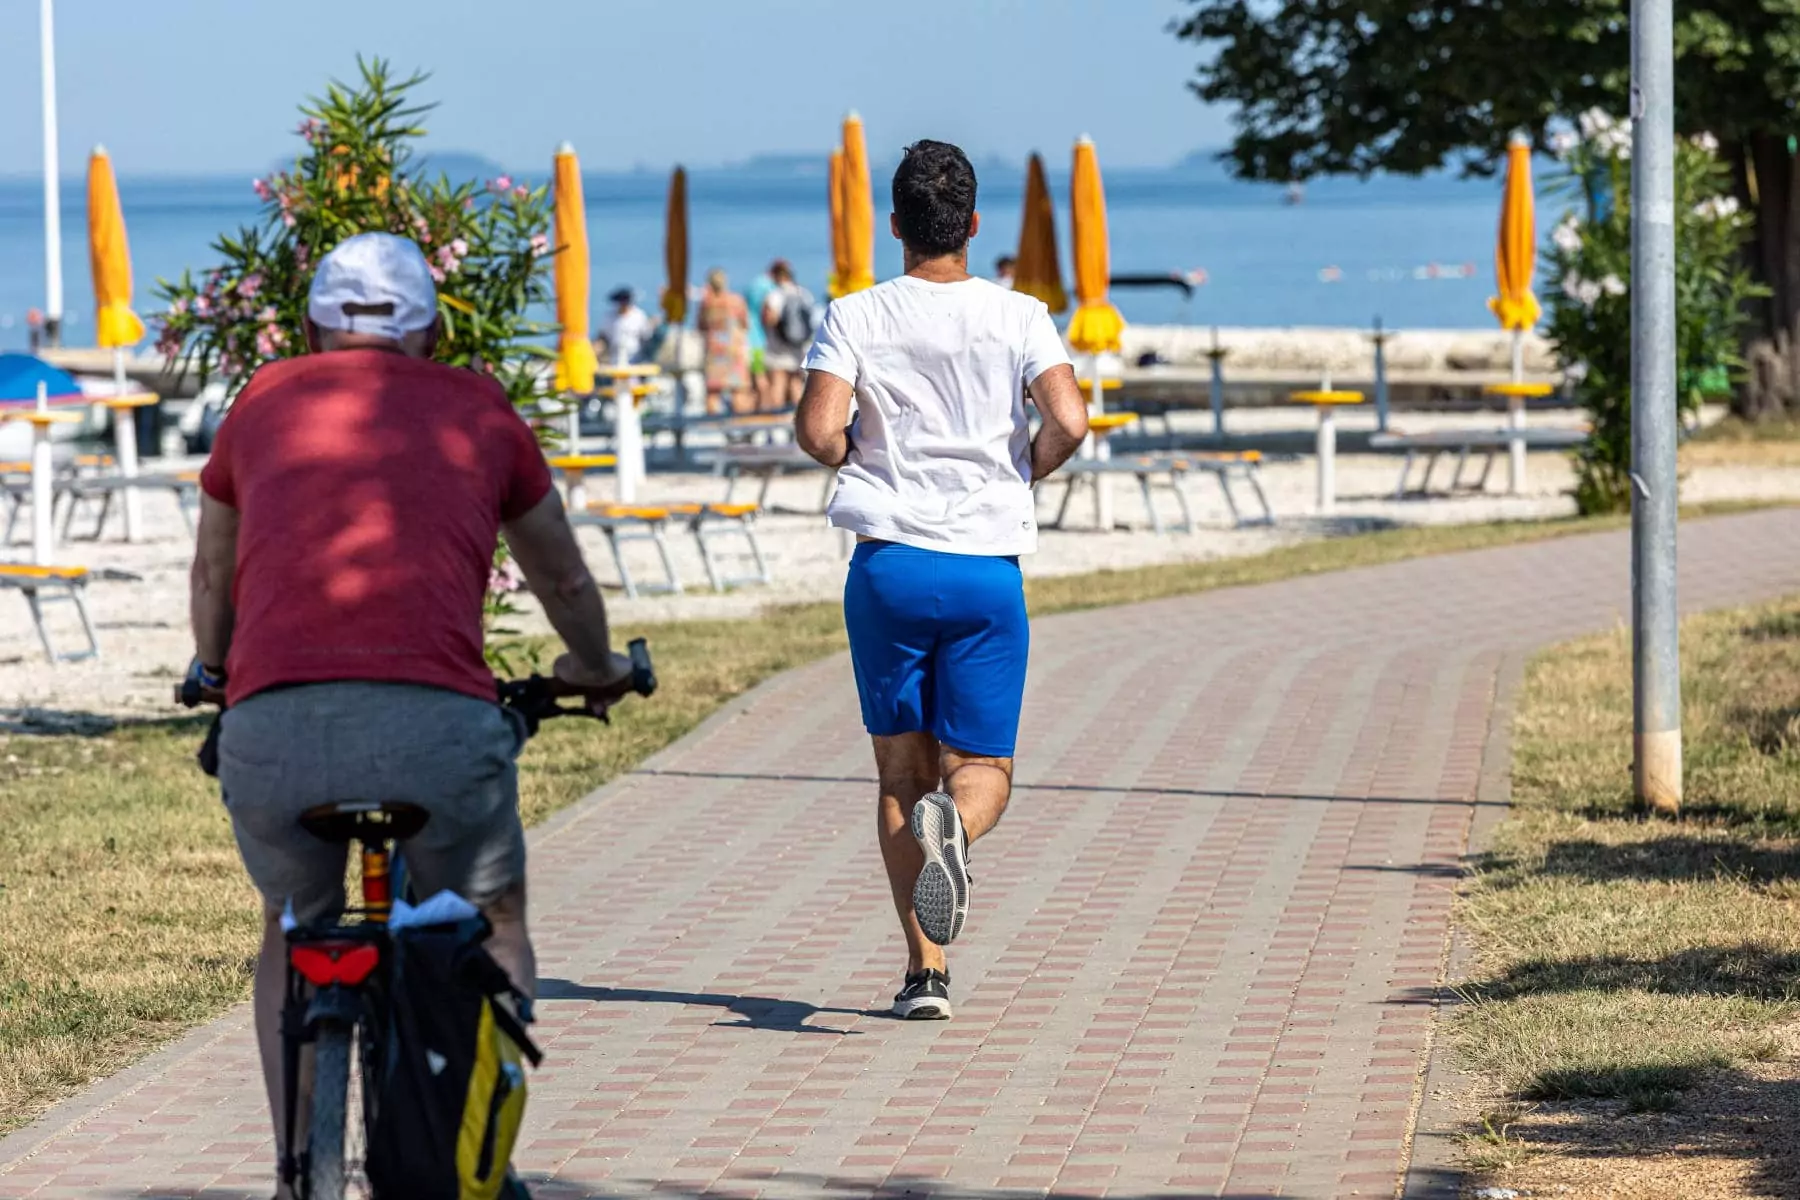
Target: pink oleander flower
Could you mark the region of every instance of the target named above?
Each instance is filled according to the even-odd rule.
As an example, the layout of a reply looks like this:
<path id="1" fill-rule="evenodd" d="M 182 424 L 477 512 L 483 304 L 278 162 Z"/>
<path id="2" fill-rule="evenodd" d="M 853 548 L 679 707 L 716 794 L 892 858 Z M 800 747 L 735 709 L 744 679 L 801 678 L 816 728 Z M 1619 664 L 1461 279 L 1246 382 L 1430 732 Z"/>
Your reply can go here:
<path id="1" fill-rule="evenodd" d="M 502 174 L 493 180 L 490 185 L 490 188 L 497 193 L 503 193 L 509 190 L 514 186 L 513 181 L 509 175 Z"/>
<path id="2" fill-rule="evenodd" d="M 514 561 L 509 558 L 501 564 L 491 569 L 488 585 L 489 594 L 502 595 L 516 593 L 524 589 L 525 583 L 522 573 Z"/>
<path id="3" fill-rule="evenodd" d="M 282 218 L 285 227 L 292 228 L 297 224 L 297 218 L 290 212 L 284 212 Z"/>
<path id="4" fill-rule="evenodd" d="M 279 319 L 279 313 L 277 308 L 273 306 L 266 306 L 255 316 L 260 323 L 267 325 L 274 325 Z"/>
<path id="5" fill-rule="evenodd" d="M 549 239 L 544 233 L 533 234 L 529 241 L 530 250 L 533 257 L 541 257 L 549 252 Z"/>
<path id="6" fill-rule="evenodd" d="M 434 281 L 441 284 L 445 281 L 446 276 L 443 270 L 436 265 L 428 263 L 428 269 Z"/>
<path id="7" fill-rule="evenodd" d="M 184 297 L 178 297 L 171 302 L 169 311 L 171 315 L 176 316 L 184 315 L 189 309 L 189 301 Z"/>
<path id="8" fill-rule="evenodd" d="M 274 192 L 266 180 L 261 178 L 257 178 L 252 181 L 253 190 L 260 200 L 267 202 L 273 198 Z"/>
<path id="9" fill-rule="evenodd" d="M 209 315 L 212 310 L 212 300 L 207 293 L 203 292 L 194 297 L 192 308 L 195 314 L 203 317 Z"/>
<path id="10" fill-rule="evenodd" d="M 513 195 L 516 200 L 521 201 L 527 200 L 530 195 L 530 189 L 523 185 L 518 185 L 513 190 Z"/>
<path id="11" fill-rule="evenodd" d="M 458 259 L 464 258 L 468 255 L 470 247 L 465 239 L 459 237 L 452 240 L 448 248 Z"/>
<path id="12" fill-rule="evenodd" d="M 260 273 L 254 272 L 241 279 L 238 285 L 238 292 L 241 297 L 247 298 L 253 298 L 260 292 L 264 279 Z"/>
<path id="13" fill-rule="evenodd" d="M 268 327 L 258 333 L 255 344 L 256 352 L 258 356 L 264 359 L 276 358 L 279 349 L 275 335 L 279 332 Z"/>

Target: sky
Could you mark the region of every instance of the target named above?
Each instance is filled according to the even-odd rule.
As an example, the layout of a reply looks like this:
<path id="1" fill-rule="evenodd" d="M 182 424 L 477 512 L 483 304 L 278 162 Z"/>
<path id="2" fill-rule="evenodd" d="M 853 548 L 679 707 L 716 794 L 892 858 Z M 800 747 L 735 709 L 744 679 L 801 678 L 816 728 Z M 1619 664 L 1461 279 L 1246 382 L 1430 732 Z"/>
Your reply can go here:
<path id="1" fill-rule="evenodd" d="M 877 159 L 922 136 L 956 141 L 976 158 L 1059 151 L 1084 131 L 1095 138 L 1107 166 L 1157 166 L 1228 139 L 1226 114 L 1203 106 L 1186 87 L 1200 51 L 1168 34 L 1168 23 L 1189 7 L 1183 0 L 506 0 L 167 0 L 61 0 L 55 14 L 62 174 L 75 175 L 93 144 L 106 144 L 122 176 L 260 172 L 292 153 L 296 103 L 334 78 L 351 78 L 359 52 L 432 73 L 421 95 L 440 104 L 428 121 L 432 147 L 483 155 L 513 169 L 541 163 L 567 138 L 591 170 L 720 165 L 763 153 L 820 152 L 832 144 L 845 111 L 861 112 Z M 0 114 L 0 176 L 36 175 L 42 162 L 36 0 L 0 0 Z"/>

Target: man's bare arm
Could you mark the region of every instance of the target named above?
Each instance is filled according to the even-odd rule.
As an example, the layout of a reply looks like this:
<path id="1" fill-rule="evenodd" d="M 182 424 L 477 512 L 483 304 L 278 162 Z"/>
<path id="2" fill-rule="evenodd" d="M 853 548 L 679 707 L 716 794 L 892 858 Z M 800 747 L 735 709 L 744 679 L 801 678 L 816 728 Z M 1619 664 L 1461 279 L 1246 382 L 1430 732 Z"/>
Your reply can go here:
<path id="1" fill-rule="evenodd" d="M 588 568 L 557 492 L 553 488 L 539 503 L 521 517 L 504 525 L 503 532 L 509 549 L 550 622 L 579 663 L 596 682 L 620 676 L 620 656 L 612 654 L 607 613 L 597 585 Z"/>
<path id="2" fill-rule="evenodd" d="M 1065 463 L 1078 449 L 1088 432 L 1087 403 L 1080 390 L 1072 367 L 1064 364 L 1045 371 L 1029 384 L 1029 391 L 1042 419 L 1041 427 L 1031 444 L 1032 482 L 1045 478 Z"/>
<path id="3" fill-rule="evenodd" d="M 233 634 L 235 615 L 232 599 L 240 518 L 237 510 L 202 492 L 195 555 L 190 574 L 190 617 L 198 658 L 205 667 L 219 669 L 225 665 Z"/>
<path id="4" fill-rule="evenodd" d="M 827 467 L 839 467 L 847 460 L 850 448 L 848 429 L 849 413 L 855 389 L 850 382 L 824 371 L 813 370 L 808 373 L 803 394 L 796 411 L 795 422 L 796 442 L 804 452 Z"/>

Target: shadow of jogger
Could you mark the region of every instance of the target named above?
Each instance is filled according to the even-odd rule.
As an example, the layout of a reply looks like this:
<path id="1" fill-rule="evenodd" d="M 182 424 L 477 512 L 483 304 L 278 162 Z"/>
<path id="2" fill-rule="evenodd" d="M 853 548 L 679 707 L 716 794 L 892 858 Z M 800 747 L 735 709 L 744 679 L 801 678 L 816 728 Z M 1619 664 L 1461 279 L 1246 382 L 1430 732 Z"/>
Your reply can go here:
<path id="1" fill-rule="evenodd" d="M 807 1034 L 855 1035 L 860 1031 L 807 1023 L 811 1018 L 820 1014 L 881 1018 L 892 1017 L 887 1010 L 822 1007 L 801 1001 L 720 993 L 699 993 L 610 987 L 580 984 L 568 980 L 551 978 L 540 980 L 538 995 L 540 1001 L 583 1000 L 598 1003 L 653 1003 L 716 1007 L 741 1016 L 741 1020 L 715 1022 L 715 1026 Z"/>

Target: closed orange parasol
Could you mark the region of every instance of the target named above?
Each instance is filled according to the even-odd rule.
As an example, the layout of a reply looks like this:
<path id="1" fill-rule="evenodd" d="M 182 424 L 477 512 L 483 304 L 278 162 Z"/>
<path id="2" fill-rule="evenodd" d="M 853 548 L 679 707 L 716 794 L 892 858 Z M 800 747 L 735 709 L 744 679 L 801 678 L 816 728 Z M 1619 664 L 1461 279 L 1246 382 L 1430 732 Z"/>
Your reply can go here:
<path id="1" fill-rule="evenodd" d="M 1071 183 L 1071 218 L 1076 296 L 1078 305 L 1067 330 L 1068 343 L 1078 352 L 1092 354 L 1119 351 L 1124 320 L 1108 299 L 1110 265 L 1104 189 L 1093 141 L 1084 135 L 1075 144 Z"/>
<path id="2" fill-rule="evenodd" d="M 1498 292 L 1488 303 L 1504 330 L 1526 332 L 1536 325 L 1541 315 L 1541 307 L 1532 290 L 1536 251 L 1535 202 L 1531 172 L 1531 145 L 1524 138 L 1515 138 L 1510 145 L 1497 238 L 1495 263 Z"/>
<path id="3" fill-rule="evenodd" d="M 88 226 L 91 269 L 96 302 L 97 345 L 106 348 L 134 347 L 146 334 L 143 322 L 131 308 L 132 272 L 127 236 L 113 168 L 104 147 L 96 147 L 90 157 L 88 175 Z"/>
<path id="4" fill-rule="evenodd" d="M 874 211 L 870 171 L 864 127 L 860 117 L 852 111 L 843 123 L 843 223 L 846 253 L 845 272 L 836 295 L 845 295 L 874 286 Z"/>
<path id="5" fill-rule="evenodd" d="M 840 147 L 831 152 L 828 171 L 828 198 L 831 238 L 832 268 L 828 283 L 828 294 L 833 297 L 844 294 L 844 285 L 849 273 L 849 251 L 845 224 L 844 161 L 844 150 Z"/>
<path id="6" fill-rule="evenodd" d="M 555 380 L 556 391 L 585 395 L 593 392 L 598 361 L 591 341 L 589 304 L 590 266 L 585 210 L 579 164 L 572 146 L 565 142 L 555 154 L 553 175 L 555 256 L 554 273 L 556 315 L 560 333 Z"/>
<path id="7" fill-rule="evenodd" d="M 677 165 L 672 174 L 668 194 L 665 234 L 665 261 L 667 281 L 661 300 L 664 315 L 670 324 L 680 326 L 685 320 L 687 309 L 687 283 L 689 271 L 687 193 L 685 169 Z"/>
<path id="8" fill-rule="evenodd" d="M 1020 240 L 1015 263 L 1014 289 L 1039 299 L 1054 313 L 1064 312 L 1069 304 L 1061 276 L 1055 228 L 1055 214 L 1041 157 L 1034 152 L 1029 158 Z"/>

